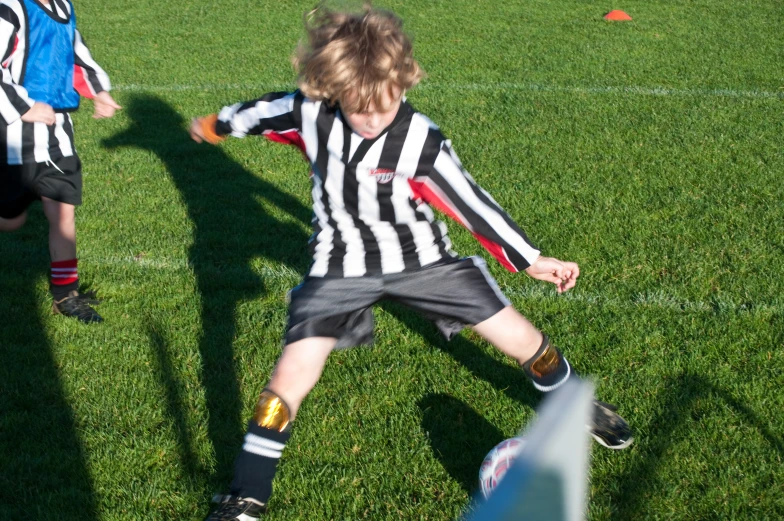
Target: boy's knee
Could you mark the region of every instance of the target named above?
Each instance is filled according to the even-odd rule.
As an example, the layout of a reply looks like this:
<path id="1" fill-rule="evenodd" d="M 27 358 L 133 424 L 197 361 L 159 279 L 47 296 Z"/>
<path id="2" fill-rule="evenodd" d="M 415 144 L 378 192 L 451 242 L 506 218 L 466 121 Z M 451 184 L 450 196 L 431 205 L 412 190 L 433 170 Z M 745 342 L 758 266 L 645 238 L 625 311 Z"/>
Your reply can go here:
<path id="1" fill-rule="evenodd" d="M 27 212 L 26 211 L 13 218 L 8 219 L 0 218 L 0 231 L 14 231 L 19 229 L 25 224 L 27 216 Z"/>

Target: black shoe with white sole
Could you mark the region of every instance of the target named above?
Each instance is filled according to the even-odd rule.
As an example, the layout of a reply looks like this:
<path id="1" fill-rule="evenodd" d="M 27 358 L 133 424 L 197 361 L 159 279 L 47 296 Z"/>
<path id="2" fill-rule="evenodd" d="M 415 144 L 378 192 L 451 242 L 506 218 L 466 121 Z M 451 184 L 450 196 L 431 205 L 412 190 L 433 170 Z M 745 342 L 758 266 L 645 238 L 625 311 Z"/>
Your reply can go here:
<path id="1" fill-rule="evenodd" d="M 54 313 L 63 315 L 69 317 L 73 317 L 84 323 L 100 323 L 104 319 L 91 307 L 101 302 L 96 296 L 94 291 L 82 292 L 74 290 L 59 300 L 53 299 L 52 308 Z"/>
<path id="2" fill-rule="evenodd" d="M 623 449 L 632 444 L 633 440 L 632 431 L 629 425 L 620 415 L 616 413 L 617 407 L 597 400 L 594 400 L 594 407 L 593 420 L 590 429 L 591 434 L 597 442 L 606 447 L 612 449 Z"/>
<path id="3" fill-rule="evenodd" d="M 208 515 L 205 521 L 257 521 L 261 515 L 266 511 L 266 506 L 250 498 L 245 498 L 229 495 L 217 495 L 213 497 L 213 503 L 217 503 L 218 507 Z"/>

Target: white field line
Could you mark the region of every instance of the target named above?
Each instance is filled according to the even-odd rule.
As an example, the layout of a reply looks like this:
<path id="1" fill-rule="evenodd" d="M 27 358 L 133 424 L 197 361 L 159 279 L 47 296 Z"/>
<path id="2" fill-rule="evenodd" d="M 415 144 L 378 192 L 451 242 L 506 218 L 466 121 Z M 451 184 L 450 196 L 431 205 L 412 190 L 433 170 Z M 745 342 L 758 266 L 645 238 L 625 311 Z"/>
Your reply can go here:
<path id="1" fill-rule="evenodd" d="M 738 303 L 724 297 L 712 302 L 692 301 L 661 291 L 641 293 L 636 294 L 629 300 L 605 297 L 577 292 L 560 295 L 555 295 L 550 287 L 528 286 L 524 288 L 514 287 L 501 287 L 502 291 L 509 297 L 519 297 L 532 300 L 546 300 L 563 299 L 590 305 L 618 308 L 647 307 L 665 309 L 681 312 L 713 312 L 721 314 L 734 313 L 784 313 L 784 305 L 778 302 L 770 303 Z"/>
<path id="2" fill-rule="evenodd" d="M 507 297 L 536 301 L 561 299 L 584 304 L 623 309 L 634 308 L 657 308 L 686 313 L 695 312 L 705 312 L 722 314 L 735 313 L 784 313 L 784 304 L 777 301 L 772 303 L 739 303 L 724 297 L 712 302 L 692 301 L 660 291 L 635 294 L 631 299 L 609 298 L 599 295 L 580 292 L 572 292 L 557 296 L 549 285 L 527 285 L 525 286 L 502 286 L 501 289 Z M 206 273 L 211 271 L 209 264 L 197 267 L 197 263 L 190 262 L 186 259 L 135 257 L 130 256 L 126 257 L 97 258 L 83 252 L 85 262 L 96 266 L 127 267 L 136 267 L 144 270 L 167 271 L 186 271 L 193 273 L 202 268 Z M 287 281 L 292 287 L 300 282 L 303 274 L 286 266 L 264 266 L 259 269 L 251 268 L 265 279 Z M 226 274 L 225 266 L 220 270 Z"/>
<path id="3" fill-rule="evenodd" d="M 433 82 L 420 85 L 416 89 L 435 90 L 490 91 L 513 90 L 535 92 L 560 92 L 576 94 L 613 94 L 646 96 L 715 97 L 765 99 L 784 99 L 784 88 L 778 91 L 723 89 L 683 89 L 660 87 L 622 86 L 565 86 L 501 82 L 479 83 L 443 83 Z M 294 88 L 292 84 L 282 85 L 270 85 L 246 83 L 242 84 L 175 84 L 162 86 L 135 84 L 121 84 L 114 87 L 118 91 L 159 93 L 172 92 L 200 91 L 244 90 L 263 92 L 290 90 Z"/>
<path id="4" fill-rule="evenodd" d="M 158 271 L 188 271 L 193 272 L 197 270 L 198 262 L 193 262 L 184 258 L 163 258 L 135 257 L 131 256 L 125 257 L 116 257 L 94 258 L 87 253 L 83 253 L 79 256 L 85 258 L 91 264 L 98 266 L 136 266 L 140 268 Z M 250 268 L 266 278 L 283 280 L 288 279 L 296 283 L 303 277 L 299 272 L 291 268 L 283 266 L 270 267 L 265 265 L 258 270 Z M 210 271 L 210 266 L 204 262 L 205 271 Z M 220 271 L 225 272 L 225 266 Z"/>

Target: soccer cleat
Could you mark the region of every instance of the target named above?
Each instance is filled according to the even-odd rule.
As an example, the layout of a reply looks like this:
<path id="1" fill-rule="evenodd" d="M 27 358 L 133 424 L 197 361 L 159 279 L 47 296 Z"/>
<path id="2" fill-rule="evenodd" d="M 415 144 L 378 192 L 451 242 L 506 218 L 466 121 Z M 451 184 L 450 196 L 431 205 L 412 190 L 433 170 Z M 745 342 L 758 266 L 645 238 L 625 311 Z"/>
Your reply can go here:
<path id="1" fill-rule="evenodd" d="M 608 448 L 617 450 L 625 448 L 632 444 L 633 440 L 631 428 L 628 424 L 621 416 L 616 413 L 617 407 L 594 399 L 594 409 L 592 425 L 590 427 L 590 432 L 597 442 Z"/>
<path id="2" fill-rule="evenodd" d="M 54 313 L 76 318 L 84 323 L 98 323 L 104 320 L 91 306 L 101 302 L 96 296 L 94 291 L 82 293 L 76 290 L 67 293 L 68 295 L 60 300 L 53 300 L 52 308 Z"/>
<path id="3" fill-rule="evenodd" d="M 262 513 L 266 513 L 266 506 L 249 498 L 245 498 L 229 495 L 215 495 L 212 501 L 218 504 L 217 508 L 209 514 L 205 521 L 257 521 Z"/>

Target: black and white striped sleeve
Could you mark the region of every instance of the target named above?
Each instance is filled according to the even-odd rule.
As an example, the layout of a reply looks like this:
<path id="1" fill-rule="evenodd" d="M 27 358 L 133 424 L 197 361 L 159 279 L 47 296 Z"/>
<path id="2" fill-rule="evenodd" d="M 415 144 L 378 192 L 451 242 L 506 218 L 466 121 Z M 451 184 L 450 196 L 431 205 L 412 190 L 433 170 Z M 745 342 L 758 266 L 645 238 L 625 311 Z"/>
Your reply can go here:
<path id="1" fill-rule="evenodd" d="M 33 106 L 34 102 L 28 95 L 26 90 L 14 81 L 13 76 L 8 68 L 8 62 L 16 47 L 17 35 L 20 28 L 20 22 L 18 16 L 8 4 L 0 4 L 0 55 L 2 59 L 2 66 L 0 70 L 2 81 L 0 85 L 0 115 L 8 125 L 17 120 Z"/>
<path id="2" fill-rule="evenodd" d="M 225 107 L 219 112 L 215 130 L 218 135 L 225 135 L 230 134 L 235 137 L 244 137 L 248 135 L 268 135 L 273 134 L 286 136 L 292 133 L 297 133 L 301 127 L 301 106 L 303 98 L 299 92 L 289 93 L 285 92 L 269 93 L 256 100 L 240 103 Z"/>
<path id="3" fill-rule="evenodd" d="M 428 177 L 417 179 L 423 183 L 425 189 L 420 191 L 428 203 L 442 210 L 467 228 L 477 239 L 504 267 L 513 272 L 522 271 L 536 261 L 540 253 L 531 243 L 525 234 L 511 218 L 489 194 L 479 186 L 462 166 L 449 141 L 443 140 Z"/>
<path id="4" fill-rule="evenodd" d="M 111 86 L 109 78 L 106 72 L 95 62 L 80 33 L 76 29 L 74 40 L 74 88 L 83 96 L 89 98 L 93 98 L 97 93 L 110 90 Z"/>

